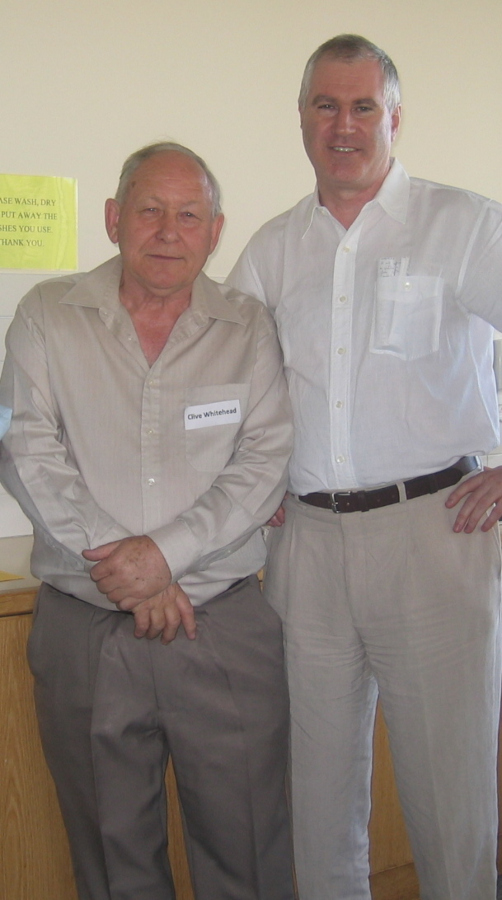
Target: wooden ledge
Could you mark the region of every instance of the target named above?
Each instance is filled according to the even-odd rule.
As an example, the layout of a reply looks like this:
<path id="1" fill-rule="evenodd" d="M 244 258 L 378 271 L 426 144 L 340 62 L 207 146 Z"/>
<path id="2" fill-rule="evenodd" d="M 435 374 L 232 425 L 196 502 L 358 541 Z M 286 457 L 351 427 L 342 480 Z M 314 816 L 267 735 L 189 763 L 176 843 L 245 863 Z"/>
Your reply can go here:
<path id="1" fill-rule="evenodd" d="M 37 588 L 26 588 L 28 589 L 12 590 L 0 593 L 0 617 L 29 614 L 33 612 L 34 603 L 37 591 Z"/>

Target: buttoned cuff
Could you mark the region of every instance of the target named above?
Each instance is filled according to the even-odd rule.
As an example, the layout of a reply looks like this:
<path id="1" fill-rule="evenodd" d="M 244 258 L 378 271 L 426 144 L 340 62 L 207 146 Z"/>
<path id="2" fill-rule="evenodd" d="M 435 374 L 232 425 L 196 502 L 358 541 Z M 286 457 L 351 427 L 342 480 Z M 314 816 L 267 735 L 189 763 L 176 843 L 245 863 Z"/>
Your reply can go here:
<path id="1" fill-rule="evenodd" d="M 177 519 L 171 524 L 148 532 L 148 536 L 156 543 L 163 555 L 170 569 L 173 583 L 177 582 L 181 577 L 194 568 L 201 555 L 201 545 L 187 525 L 182 519 Z"/>

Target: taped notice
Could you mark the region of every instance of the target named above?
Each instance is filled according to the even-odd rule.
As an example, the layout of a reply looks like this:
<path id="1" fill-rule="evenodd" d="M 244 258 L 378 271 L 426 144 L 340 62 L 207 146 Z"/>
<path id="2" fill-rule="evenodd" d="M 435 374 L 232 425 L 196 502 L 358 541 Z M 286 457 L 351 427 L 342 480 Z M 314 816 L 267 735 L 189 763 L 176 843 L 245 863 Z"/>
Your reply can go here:
<path id="1" fill-rule="evenodd" d="M 23 270 L 75 270 L 77 265 L 77 179 L 52 176 L 35 176 L 0 174 L 0 268 Z"/>

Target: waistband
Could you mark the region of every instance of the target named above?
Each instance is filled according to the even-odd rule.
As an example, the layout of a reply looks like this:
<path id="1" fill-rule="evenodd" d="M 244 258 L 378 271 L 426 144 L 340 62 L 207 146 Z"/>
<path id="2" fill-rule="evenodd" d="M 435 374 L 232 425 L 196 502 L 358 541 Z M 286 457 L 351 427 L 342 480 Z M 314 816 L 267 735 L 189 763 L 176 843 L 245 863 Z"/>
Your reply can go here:
<path id="1" fill-rule="evenodd" d="M 437 472 L 419 476 L 379 488 L 367 490 L 358 490 L 335 492 L 316 492 L 297 497 L 301 502 L 317 507 L 330 510 L 337 514 L 359 511 L 364 512 L 434 493 L 442 489 L 454 486 L 467 474 L 481 467 L 480 459 L 476 456 L 461 457 L 454 465 Z"/>

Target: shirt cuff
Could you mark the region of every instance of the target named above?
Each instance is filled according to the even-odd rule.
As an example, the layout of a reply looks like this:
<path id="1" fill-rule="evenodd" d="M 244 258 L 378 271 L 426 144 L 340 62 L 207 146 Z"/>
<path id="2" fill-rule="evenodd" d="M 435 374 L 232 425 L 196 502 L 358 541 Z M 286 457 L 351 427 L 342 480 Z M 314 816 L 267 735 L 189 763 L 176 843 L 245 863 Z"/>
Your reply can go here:
<path id="1" fill-rule="evenodd" d="M 177 519 L 171 524 L 148 532 L 148 536 L 156 543 L 163 555 L 171 572 L 172 582 L 176 583 L 181 577 L 194 567 L 201 555 L 201 545 L 187 525 L 182 519 Z"/>

